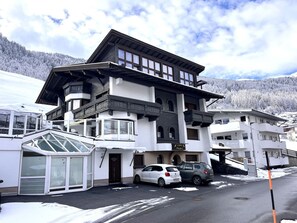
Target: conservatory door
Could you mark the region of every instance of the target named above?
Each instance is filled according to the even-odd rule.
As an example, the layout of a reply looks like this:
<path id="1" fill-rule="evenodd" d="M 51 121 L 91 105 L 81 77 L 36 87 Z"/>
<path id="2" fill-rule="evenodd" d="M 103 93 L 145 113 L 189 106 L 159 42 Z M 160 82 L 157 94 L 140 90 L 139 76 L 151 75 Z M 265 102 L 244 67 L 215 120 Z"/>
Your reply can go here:
<path id="1" fill-rule="evenodd" d="M 66 188 L 66 168 L 67 158 L 65 157 L 52 157 L 51 160 L 51 165 L 50 184 L 50 192 L 65 190 Z"/>
<path id="2" fill-rule="evenodd" d="M 65 191 L 77 189 L 82 189 L 83 187 L 83 175 L 84 169 L 83 162 L 84 158 L 82 157 L 52 157 L 51 162 L 50 186 L 50 192 Z"/>

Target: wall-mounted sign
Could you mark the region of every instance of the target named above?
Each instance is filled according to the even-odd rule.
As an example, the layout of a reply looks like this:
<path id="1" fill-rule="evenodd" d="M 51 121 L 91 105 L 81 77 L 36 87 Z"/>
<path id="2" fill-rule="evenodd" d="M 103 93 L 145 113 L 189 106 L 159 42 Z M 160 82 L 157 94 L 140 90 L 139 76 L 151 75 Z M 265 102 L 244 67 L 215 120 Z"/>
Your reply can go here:
<path id="1" fill-rule="evenodd" d="M 172 150 L 179 151 L 183 151 L 187 148 L 185 148 L 185 144 L 172 144 Z"/>

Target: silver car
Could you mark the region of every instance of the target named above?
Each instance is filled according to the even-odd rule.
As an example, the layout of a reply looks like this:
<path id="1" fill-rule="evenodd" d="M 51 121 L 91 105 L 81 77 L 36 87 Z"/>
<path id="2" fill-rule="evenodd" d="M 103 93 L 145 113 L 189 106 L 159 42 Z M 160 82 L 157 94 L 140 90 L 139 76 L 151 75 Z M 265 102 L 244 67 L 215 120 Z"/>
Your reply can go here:
<path id="1" fill-rule="evenodd" d="M 161 187 L 172 184 L 177 184 L 181 182 L 181 178 L 180 173 L 176 166 L 171 165 L 167 164 L 152 164 L 147 166 L 141 170 L 137 171 L 134 177 L 134 183 L 136 183 L 145 182 L 158 184 Z"/>

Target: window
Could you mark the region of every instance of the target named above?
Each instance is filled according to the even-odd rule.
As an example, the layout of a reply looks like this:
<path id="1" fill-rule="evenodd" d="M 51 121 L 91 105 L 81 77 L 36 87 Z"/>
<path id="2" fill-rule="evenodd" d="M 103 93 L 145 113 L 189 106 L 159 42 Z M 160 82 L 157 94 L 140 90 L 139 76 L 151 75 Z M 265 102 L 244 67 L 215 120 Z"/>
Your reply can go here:
<path id="1" fill-rule="evenodd" d="M 9 126 L 10 118 L 10 114 L 0 114 L 0 134 L 8 134 L 9 132 Z"/>
<path id="2" fill-rule="evenodd" d="M 222 120 L 215 120 L 215 124 L 222 124 Z"/>
<path id="3" fill-rule="evenodd" d="M 174 112 L 174 105 L 172 101 L 170 99 L 168 102 L 168 110 Z"/>
<path id="4" fill-rule="evenodd" d="M 238 158 L 239 157 L 238 152 L 233 152 L 233 158 Z"/>
<path id="5" fill-rule="evenodd" d="M 187 136 L 189 137 L 186 137 L 190 140 L 199 140 L 199 133 L 198 129 L 195 129 L 187 128 Z"/>
<path id="6" fill-rule="evenodd" d="M 164 132 L 163 127 L 159 126 L 158 129 L 157 134 L 157 138 L 164 138 Z"/>
<path id="7" fill-rule="evenodd" d="M 245 151 L 245 158 L 251 158 L 251 156 L 250 151 Z"/>
<path id="8" fill-rule="evenodd" d="M 134 157 L 134 168 L 140 168 L 144 167 L 144 155 L 142 154 L 135 154 Z"/>
<path id="9" fill-rule="evenodd" d="M 197 108 L 196 104 L 190 103 L 185 103 L 185 106 L 186 110 L 197 110 Z"/>
<path id="10" fill-rule="evenodd" d="M 146 58 L 144 56 L 142 59 L 142 71 L 149 74 L 157 76 L 160 76 L 160 63 L 154 61 Z"/>
<path id="11" fill-rule="evenodd" d="M 215 139 L 220 140 L 224 140 L 224 136 L 217 136 L 217 138 Z"/>
<path id="12" fill-rule="evenodd" d="M 122 50 L 123 49 L 118 49 L 118 64 L 127 67 L 135 69 L 139 69 L 140 65 L 139 64 L 139 56 L 130 52 Z"/>
<path id="13" fill-rule="evenodd" d="M 193 84 L 193 74 L 187 73 L 189 72 L 181 71 L 180 72 L 180 83 L 190 86 L 193 86 L 194 82 Z"/>
<path id="14" fill-rule="evenodd" d="M 228 124 L 229 122 L 229 118 L 226 118 L 222 120 L 223 125 L 224 124 Z"/>
<path id="15" fill-rule="evenodd" d="M 242 133 L 243 140 L 247 140 L 248 138 L 248 133 Z"/>
<path id="16" fill-rule="evenodd" d="M 185 170 L 193 170 L 193 168 L 192 164 L 190 164 L 186 163 L 184 167 Z"/>
<path id="17" fill-rule="evenodd" d="M 171 139 L 175 139 L 175 129 L 171 127 L 169 133 L 169 138 Z"/>
<path id="18" fill-rule="evenodd" d="M 246 116 L 241 116 L 240 119 L 241 122 L 245 122 L 246 120 Z"/>
<path id="19" fill-rule="evenodd" d="M 27 130 L 35 130 L 36 129 L 37 119 L 34 117 L 32 117 L 28 116 L 27 119 Z"/>
<path id="20" fill-rule="evenodd" d="M 173 68 L 164 64 L 162 66 L 162 70 L 163 78 L 166 79 L 173 81 Z"/>
<path id="21" fill-rule="evenodd" d="M 223 138 L 226 140 L 232 140 L 232 139 L 231 135 L 228 135 Z"/>
<path id="22" fill-rule="evenodd" d="M 74 101 L 73 99 L 72 107 L 73 105 L 72 110 L 78 109 L 80 106 L 80 100 L 79 99 L 75 99 Z"/>
<path id="23" fill-rule="evenodd" d="M 0 128 L 9 128 L 10 114 L 0 114 Z"/>
<path id="24" fill-rule="evenodd" d="M 186 155 L 185 157 L 186 161 L 198 161 L 197 156 L 198 155 Z"/>
<path id="25" fill-rule="evenodd" d="M 22 128 L 22 129 L 24 128 L 24 124 L 25 116 L 19 116 L 15 115 L 14 118 L 14 122 L 13 127 L 16 128 Z"/>
<path id="26" fill-rule="evenodd" d="M 157 98 L 156 100 L 156 104 L 157 103 L 161 105 L 161 109 L 163 110 L 163 103 L 161 99 L 159 98 Z"/>

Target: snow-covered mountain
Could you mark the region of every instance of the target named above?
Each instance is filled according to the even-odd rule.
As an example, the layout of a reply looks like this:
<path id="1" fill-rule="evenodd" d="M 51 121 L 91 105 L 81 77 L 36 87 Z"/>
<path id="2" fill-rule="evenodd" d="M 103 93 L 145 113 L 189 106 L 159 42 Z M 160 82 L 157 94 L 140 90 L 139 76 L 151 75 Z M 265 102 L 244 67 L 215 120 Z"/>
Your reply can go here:
<path id="1" fill-rule="evenodd" d="M 74 58 L 66 55 L 60 54 L 55 53 L 55 54 L 40 52 L 26 50 L 26 48 L 17 43 L 10 41 L 4 37 L 0 34 L 0 70 L 16 73 L 22 74 L 28 76 L 37 78 L 45 81 L 51 69 L 56 66 L 66 65 L 78 63 L 82 63 L 85 61 L 82 59 Z"/>
<path id="2" fill-rule="evenodd" d="M 6 109 L 18 111 L 29 112 L 45 113 L 53 109 L 55 107 L 46 105 L 34 104 L 44 84 L 44 81 L 29 77 L 19 74 L 6 72 L 0 70 L 0 109 Z"/>
<path id="3" fill-rule="evenodd" d="M 261 80 L 234 80 L 214 79 L 203 77 L 200 78 L 204 80 L 209 84 L 204 85 L 202 89 L 221 94 L 226 98 L 222 100 L 220 100 L 212 105 L 211 108 L 252 108 L 261 111 L 273 114 L 278 114 L 286 112 L 297 112 L 297 78 L 293 76 L 294 77 L 287 77 L 273 78 Z"/>

